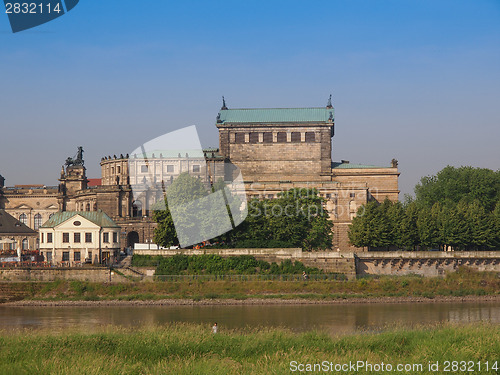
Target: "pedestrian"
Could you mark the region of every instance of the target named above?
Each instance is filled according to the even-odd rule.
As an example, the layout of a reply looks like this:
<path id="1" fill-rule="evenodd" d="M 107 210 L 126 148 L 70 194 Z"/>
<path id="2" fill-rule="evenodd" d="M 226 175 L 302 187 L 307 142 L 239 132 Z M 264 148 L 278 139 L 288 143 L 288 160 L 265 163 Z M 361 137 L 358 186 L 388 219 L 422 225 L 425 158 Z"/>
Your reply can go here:
<path id="1" fill-rule="evenodd" d="M 303 271 L 303 280 L 306 281 L 310 278 L 309 277 L 306 273 L 307 272 Z"/>
<path id="2" fill-rule="evenodd" d="M 215 334 L 217 333 L 218 329 L 217 323 L 216 321 L 212 327 L 212 333 Z"/>

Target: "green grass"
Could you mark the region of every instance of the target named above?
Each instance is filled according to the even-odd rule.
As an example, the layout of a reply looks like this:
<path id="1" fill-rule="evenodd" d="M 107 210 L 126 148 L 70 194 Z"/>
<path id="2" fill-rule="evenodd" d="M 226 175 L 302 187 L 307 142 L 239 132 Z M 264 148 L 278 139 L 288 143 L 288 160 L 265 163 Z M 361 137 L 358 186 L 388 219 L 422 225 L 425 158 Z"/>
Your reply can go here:
<path id="1" fill-rule="evenodd" d="M 252 298 L 277 298 L 327 299 L 401 297 L 421 297 L 431 299 L 442 296 L 449 297 L 500 295 L 500 278 L 498 273 L 474 272 L 466 268 L 442 278 L 425 278 L 417 276 L 393 276 L 373 277 L 347 281 L 333 280 L 285 281 L 260 281 L 200 280 L 158 282 L 114 283 L 96 283 L 77 281 L 64 281 L 29 283 L 15 283 L 5 282 L 0 284 L 2 292 L 8 300 L 9 290 L 13 293 L 12 300 L 26 299 L 43 300 L 134 300 L 183 299 L 220 299 L 235 298 L 239 299 Z"/>
<path id="2" fill-rule="evenodd" d="M 428 369 L 428 362 L 439 362 L 442 370 L 444 361 L 455 361 L 492 362 L 500 360 L 500 327 L 496 325 L 443 326 L 415 329 L 398 329 L 377 334 L 362 334 L 340 337 L 331 337 L 325 334 L 314 332 L 298 334 L 283 329 L 247 329 L 243 331 L 225 331 L 222 326 L 218 335 L 211 334 L 209 326 L 181 324 L 171 326 L 130 329 L 111 327 L 99 333 L 84 333 L 80 332 L 60 333 L 23 331 L 0 335 L 0 374 L 262 374 L 290 374 L 290 363 L 318 363 L 325 361 L 340 363 L 367 361 L 373 364 L 382 363 L 395 365 L 399 363 L 423 364 L 423 371 L 412 373 L 426 374 L 437 373 Z M 358 374 L 372 373 L 359 370 Z"/>

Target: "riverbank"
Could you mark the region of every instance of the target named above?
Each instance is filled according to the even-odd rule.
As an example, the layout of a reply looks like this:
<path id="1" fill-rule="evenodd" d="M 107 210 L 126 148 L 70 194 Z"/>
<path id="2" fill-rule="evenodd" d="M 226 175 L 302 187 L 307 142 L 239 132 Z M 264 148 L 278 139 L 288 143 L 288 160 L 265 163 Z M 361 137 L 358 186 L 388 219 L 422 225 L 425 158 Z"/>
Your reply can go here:
<path id="1" fill-rule="evenodd" d="M 0 336 L 2 355 L 0 359 L 0 373 L 16 373 L 115 374 L 139 373 L 144 374 L 172 373 L 179 374 L 247 374 L 288 373 L 308 364 L 323 364 L 328 367 L 333 366 L 332 372 L 343 372 L 334 365 L 359 364 L 355 371 L 349 370 L 344 372 L 364 374 L 378 372 L 368 369 L 366 364 L 393 366 L 392 372 L 404 373 L 434 374 L 445 372 L 447 366 L 452 370 L 452 361 L 463 362 L 477 373 L 496 373 L 500 348 L 500 329 L 499 325 L 483 324 L 462 326 L 450 325 L 416 329 L 398 329 L 376 334 L 368 334 L 333 337 L 319 332 L 295 333 L 281 329 L 262 329 L 226 330 L 222 327 L 217 334 L 212 334 L 210 325 L 175 324 L 175 325 L 128 329 L 113 327 L 105 328 L 100 333 L 74 332 L 37 332 L 22 330 Z M 413 367 L 397 371 L 397 365 L 409 365 Z"/>
<path id="2" fill-rule="evenodd" d="M 446 302 L 453 303 L 500 302 L 500 295 L 492 296 L 438 297 L 431 298 L 413 297 L 385 297 L 363 298 L 324 299 L 302 298 L 266 298 L 228 299 L 204 299 L 200 300 L 186 299 L 135 300 L 97 300 L 93 301 L 83 300 L 62 300 L 58 301 L 42 300 L 24 300 L 4 303 L 0 306 L 24 306 L 41 307 L 86 306 L 90 307 L 103 306 L 201 306 L 262 305 L 301 305 L 306 304 L 310 305 L 327 304 L 348 304 L 397 303 L 441 303 Z"/>
<path id="3" fill-rule="evenodd" d="M 369 278 L 345 281 L 333 280 L 285 281 L 256 281 L 204 280 L 155 282 L 103 283 L 72 281 L 36 282 L 0 282 L 0 302 L 11 303 L 30 305 L 83 304 L 230 304 L 285 303 L 345 303 L 402 301 L 400 302 L 439 301 L 459 301 L 470 299 L 478 301 L 493 300 L 500 298 L 500 279 L 497 273 L 477 272 L 464 269 L 459 272 L 452 273 L 443 278 L 425 278 L 417 276 L 408 276 Z"/>

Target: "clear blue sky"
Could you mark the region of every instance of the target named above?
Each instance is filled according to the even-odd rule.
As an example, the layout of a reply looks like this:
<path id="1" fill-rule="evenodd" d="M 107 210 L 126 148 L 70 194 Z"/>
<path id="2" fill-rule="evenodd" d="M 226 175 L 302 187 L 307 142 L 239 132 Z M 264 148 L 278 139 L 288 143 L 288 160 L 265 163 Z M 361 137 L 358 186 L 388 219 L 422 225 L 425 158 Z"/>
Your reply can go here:
<path id="1" fill-rule="evenodd" d="M 229 107 L 302 107 L 326 105 L 328 95 L 332 92 L 336 114 L 336 133 L 333 143 L 333 159 L 388 166 L 393 157 L 400 161 L 400 190 L 410 194 L 421 176 L 435 173 L 447 165 L 468 165 L 500 169 L 500 0 L 460 1 L 411 0 L 277 1 L 97 1 L 81 0 L 79 5 L 66 15 L 34 29 L 12 35 L 6 14 L 0 14 L 0 172 L 7 180 L 7 185 L 36 183 L 55 185 L 65 158 L 75 154 L 77 146 L 83 145 L 89 177 L 100 177 L 99 161 L 102 156 L 126 153 L 148 140 L 181 127 L 197 124 L 203 146 L 218 146 L 215 119 L 224 94 Z"/>

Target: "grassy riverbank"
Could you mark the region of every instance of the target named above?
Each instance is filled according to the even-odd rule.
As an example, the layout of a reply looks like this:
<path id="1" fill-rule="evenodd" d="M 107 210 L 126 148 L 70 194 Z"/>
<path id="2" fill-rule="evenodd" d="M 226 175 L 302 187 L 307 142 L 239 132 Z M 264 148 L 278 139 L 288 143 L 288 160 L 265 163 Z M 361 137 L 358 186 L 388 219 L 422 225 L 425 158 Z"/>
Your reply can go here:
<path id="1" fill-rule="evenodd" d="M 416 276 L 369 278 L 347 281 L 253 281 L 204 281 L 150 282 L 123 283 L 117 284 L 70 281 L 12 283 L 8 282 L 0 283 L 0 288 L 3 302 L 16 300 L 73 301 L 81 300 L 88 301 L 110 300 L 135 301 L 173 299 L 190 299 L 195 301 L 217 299 L 231 299 L 242 300 L 251 298 L 268 299 L 302 299 L 325 300 L 359 298 L 404 297 L 414 297 L 431 299 L 437 297 L 500 296 L 500 279 L 497 273 L 474 272 L 467 269 L 462 269 L 443 278 L 425 278 Z"/>
<path id="2" fill-rule="evenodd" d="M 213 335 L 207 326 L 182 324 L 165 327 L 153 327 L 129 330 L 110 328 L 100 333 L 59 333 L 19 331 L 13 334 L 0 335 L 0 374 L 138 374 L 289 374 L 292 361 L 305 364 L 326 361 L 339 364 L 360 361 L 367 361 L 372 364 L 421 364 L 423 371 L 407 372 L 421 374 L 442 373 L 445 365 L 444 361 L 466 361 L 478 373 L 496 373 L 484 371 L 487 361 L 490 368 L 500 353 L 500 326 L 494 325 L 448 326 L 409 330 L 403 329 L 376 334 L 367 334 L 333 338 L 325 334 L 313 333 L 296 334 L 280 329 L 225 331 L 223 326 L 218 334 Z M 429 371 L 428 362 L 439 362 L 439 371 Z M 478 361 L 482 367 L 482 371 L 478 371 Z M 358 373 L 367 373 L 362 369 Z"/>

